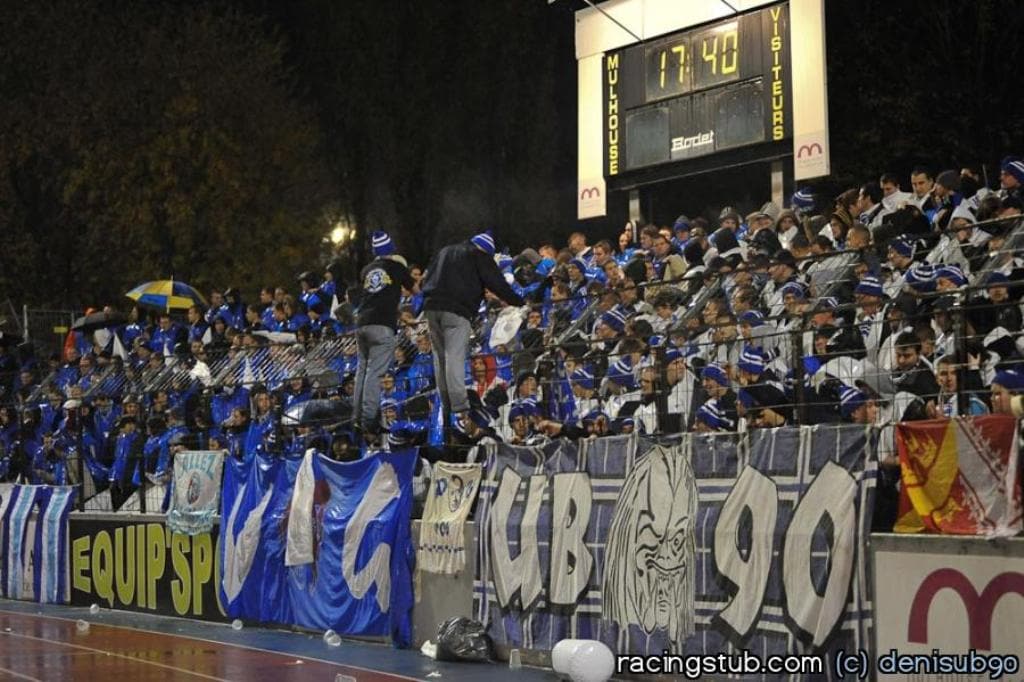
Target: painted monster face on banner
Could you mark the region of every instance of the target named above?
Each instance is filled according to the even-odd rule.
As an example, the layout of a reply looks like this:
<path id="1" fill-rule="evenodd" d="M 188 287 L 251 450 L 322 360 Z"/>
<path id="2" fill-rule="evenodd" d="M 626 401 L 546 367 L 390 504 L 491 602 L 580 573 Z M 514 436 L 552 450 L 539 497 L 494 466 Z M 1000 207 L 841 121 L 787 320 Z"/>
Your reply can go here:
<path id="1" fill-rule="evenodd" d="M 658 629 L 666 631 L 674 643 L 681 643 L 694 629 L 694 586 L 695 530 L 698 494 L 692 468 L 682 452 L 655 446 L 634 468 L 625 480 L 611 525 L 607 547 L 607 567 L 603 588 L 604 616 L 624 628 L 635 624 L 649 634 Z"/>

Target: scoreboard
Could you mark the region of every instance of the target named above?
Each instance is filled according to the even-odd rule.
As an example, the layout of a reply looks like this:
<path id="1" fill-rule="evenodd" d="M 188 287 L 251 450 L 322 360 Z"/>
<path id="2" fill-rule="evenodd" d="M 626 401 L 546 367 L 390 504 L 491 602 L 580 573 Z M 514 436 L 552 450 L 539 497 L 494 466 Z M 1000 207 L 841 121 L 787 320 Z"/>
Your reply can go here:
<path id="1" fill-rule="evenodd" d="M 767 142 L 781 142 L 792 137 L 790 42 L 788 6 L 785 2 L 700 28 L 688 30 L 607 53 L 603 59 L 605 143 L 605 176 L 610 177 L 634 170 L 713 154 L 726 150 Z"/>
<path id="2" fill-rule="evenodd" d="M 630 190 L 632 203 L 635 192 L 653 184 L 741 165 L 770 163 L 773 191 L 782 192 L 784 160 L 791 160 L 793 172 L 786 174 L 793 182 L 828 175 L 830 169 L 825 44 L 824 0 L 621 0 L 609 0 L 575 13 L 578 102 L 577 215 L 581 219 L 608 215 L 608 192 Z"/>

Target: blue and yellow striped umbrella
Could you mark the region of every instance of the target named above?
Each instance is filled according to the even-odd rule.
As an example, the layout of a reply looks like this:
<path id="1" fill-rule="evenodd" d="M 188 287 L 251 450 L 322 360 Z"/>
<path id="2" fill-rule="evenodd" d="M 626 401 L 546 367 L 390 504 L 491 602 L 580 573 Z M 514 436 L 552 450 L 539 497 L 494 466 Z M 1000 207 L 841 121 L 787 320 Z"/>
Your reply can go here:
<path id="1" fill-rule="evenodd" d="M 184 282 L 172 280 L 159 280 L 142 284 L 127 292 L 126 296 L 143 305 L 164 310 L 185 310 L 196 304 L 206 307 L 207 303 L 204 297 L 195 289 Z"/>

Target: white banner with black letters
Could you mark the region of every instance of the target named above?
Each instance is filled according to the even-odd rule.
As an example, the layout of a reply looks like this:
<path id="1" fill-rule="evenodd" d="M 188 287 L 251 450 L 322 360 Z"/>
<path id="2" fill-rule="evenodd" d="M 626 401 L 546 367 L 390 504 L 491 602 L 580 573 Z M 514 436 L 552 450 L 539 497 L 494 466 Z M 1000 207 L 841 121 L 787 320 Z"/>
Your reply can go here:
<path id="1" fill-rule="evenodd" d="M 691 434 L 667 444 L 631 435 L 580 442 L 558 441 L 541 448 L 494 445 L 487 459 L 477 512 L 479 526 L 478 567 L 474 589 L 475 612 L 497 644 L 515 648 L 549 649 L 562 638 L 600 639 L 620 653 L 735 653 L 744 648 L 760 656 L 870 648 L 871 608 L 864 544 L 870 525 L 876 470 L 868 433 L 862 427 L 837 425 L 752 431 L 744 436 Z"/>

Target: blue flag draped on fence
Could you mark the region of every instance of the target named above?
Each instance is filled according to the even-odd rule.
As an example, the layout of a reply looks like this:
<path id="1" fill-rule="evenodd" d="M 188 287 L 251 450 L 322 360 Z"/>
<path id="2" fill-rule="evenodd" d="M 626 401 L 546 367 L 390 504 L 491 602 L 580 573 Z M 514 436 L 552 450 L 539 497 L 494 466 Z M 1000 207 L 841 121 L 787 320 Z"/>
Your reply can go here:
<path id="1" fill-rule="evenodd" d="M 735 653 L 744 648 L 762 655 L 870 648 L 871 607 L 864 542 L 870 523 L 876 471 L 867 431 L 855 425 L 755 430 L 744 436 L 687 434 L 674 441 L 659 443 L 635 436 L 552 443 L 541 449 L 496 445 L 489 456 L 477 514 L 479 536 L 475 612 L 499 646 L 549 649 L 562 638 L 600 639 L 621 653 L 657 654 L 665 650 L 687 654 Z"/>
<path id="2" fill-rule="evenodd" d="M 412 563 L 414 557 L 410 528 L 412 476 L 416 460 L 411 452 L 383 453 L 354 462 L 340 464 L 309 451 L 304 457 L 270 460 L 257 454 L 250 465 L 228 461 L 222 503 L 222 597 L 228 616 L 294 624 L 362 636 L 390 636 L 398 646 L 411 645 Z"/>
<path id="3" fill-rule="evenodd" d="M 270 611 L 268 621 L 288 622 L 286 608 L 273 589 L 274 571 L 266 575 L 266 551 L 264 538 L 272 524 L 267 518 L 267 512 L 279 475 L 289 467 L 286 460 L 258 455 L 247 461 L 227 458 L 225 462 L 219 546 L 221 554 L 221 600 L 228 617 L 247 617 L 258 620 L 264 620 L 261 608 L 272 609 L 276 606 L 281 611 Z M 283 576 L 277 575 L 278 582 L 283 583 Z M 270 589 L 270 594 L 264 595 L 264 589 Z"/>

